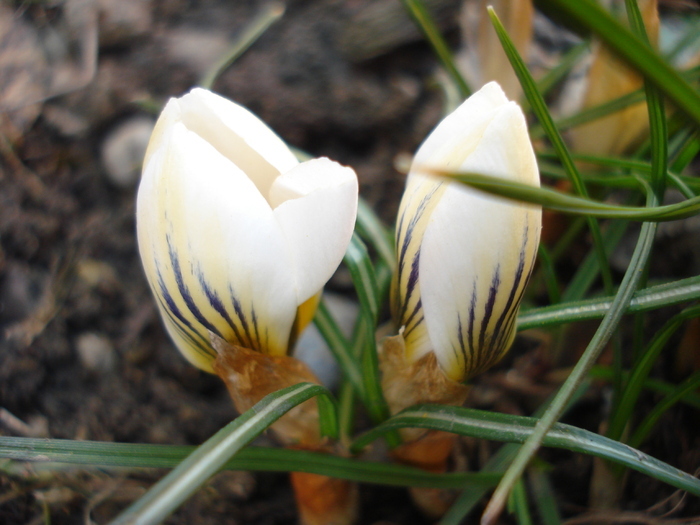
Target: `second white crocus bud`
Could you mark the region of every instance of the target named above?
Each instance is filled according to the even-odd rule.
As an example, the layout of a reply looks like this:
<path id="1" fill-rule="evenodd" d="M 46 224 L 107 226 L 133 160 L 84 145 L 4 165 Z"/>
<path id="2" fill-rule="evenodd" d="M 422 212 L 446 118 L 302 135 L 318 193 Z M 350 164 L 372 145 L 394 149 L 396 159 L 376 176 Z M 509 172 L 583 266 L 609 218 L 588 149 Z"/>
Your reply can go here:
<path id="1" fill-rule="evenodd" d="M 273 356 L 285 356 L 299 330 L 313 318 L 317 295 L 340 263 L 353 232 L 358 198 L 358 183 L 354 171 L 324 158 L 300 163 L 282 140 L 249 110 L 199 87 L 181 98 L 170 100 L 159 118 L 147 150 L 137 202 L 137 225 L 139 248 L 145 271 L 167 329 L 180 351 L 196 366 L 211 372 L 216 355 L 210 341 L 210 334 L 227 343 Z"/>
<path id="2" fill-rule="evenodd" d="M 428 174 L 431 169 L 458 172 L 474 172 L 536 186 L 540 184 L 538 168 L 522 111 L 515 102 L 508 101 L 498 84 L 493 82 L 486 85 L 441 122 L 423 143 L 415 156 L 399 211 L 396 236 L 398 256 L 398 268 L 393 291 L 393 311 L 405 343 L 405 356 L 408 362 L 414 362 L 433 351 L 441 370 L 452 380 L 462 382 L 497 362 L 512 344 L 519 305 L 534 264 L 541 230 L 541 207 L 496 197 Z"/>

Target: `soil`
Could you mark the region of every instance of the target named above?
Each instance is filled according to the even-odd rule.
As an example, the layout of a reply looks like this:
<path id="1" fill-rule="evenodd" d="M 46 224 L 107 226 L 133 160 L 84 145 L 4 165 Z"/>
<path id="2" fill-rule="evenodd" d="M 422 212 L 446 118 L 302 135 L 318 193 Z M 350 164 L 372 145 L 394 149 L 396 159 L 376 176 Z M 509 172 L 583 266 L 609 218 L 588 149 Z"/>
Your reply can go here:
<path id="1" fill-rule="evenodd" d="M 59 0 L 0 3 L 0 333 L 0 435 L 171 444 L 200 444 L 236 416 L 221 380 L 195 369 L 177 353 L 162 328 L 140 264 L 135 242 L 134 207 L 139 172 L 127 160 L 144 146 L 139 134 L 169 97 L 181 95 L 197 83 L 259 12 L 263 2 L 214 0 Z M 388 225 L 393 222 L 404 178 L 393 167 L 396 154 L 412 152 L 442 115 L 442 96 L 433 79 L 436 58 L 415 32 L 402 32 L 374 52 L 366 51 L 376 34 L 359 34 L 356 25 L 374 0 L 288 0 L 285 15 L 217 79 L 212 89 L 252 109 L 289 143 L 316 156 L 325 155 L 357 169 L 362 194 Z M 107 523 L 162 475 L 163 471 L 105 471 L 70 469 L 49 475 L 22 477 L 0 474 L 0 524 L 50 523 L 56 524 Z M 286 473 L 221 472 L 167 521 L 173 524 L 292 524 L 297 519 Z M 477 382 L 469 402 L 476 407 L 527 414 L 552 392 L 557 381 L 546 379 L 555 366 L 537 338 L 521 339 L 509 359 Z M 697 428 L 683 422 L 698 416 L 691 408 L 672 410 L 648 445 L 650 453 L 685 470 L 693 472 L 700 462 Z M 363 486 L 361 523 L 427 524 L 403 489 Z M 547 452 L 542 456 L 552 462 L 565 515 L 577 515 L 586 508 L 590 459 L 570 454 Z M 666 485 L 632 474 L 623 508 L 640 512 L 673 492 Z M 595 388 L 568 421 L 595 430 L 601 414 L 601 388 Z M 478 467 L 496 446 L 465 439 L 458 460 Z M 448 37 L 458 40 L 454 25 L 457 2 L 441 3 Z M 116 139 L 128 165 L 111 166 L 104 149 Z M 700 513 L 697 502 L 685 499 L 674 517 Z M 347 293 L 347 280 L 339 274 L 329 286 Z"/>

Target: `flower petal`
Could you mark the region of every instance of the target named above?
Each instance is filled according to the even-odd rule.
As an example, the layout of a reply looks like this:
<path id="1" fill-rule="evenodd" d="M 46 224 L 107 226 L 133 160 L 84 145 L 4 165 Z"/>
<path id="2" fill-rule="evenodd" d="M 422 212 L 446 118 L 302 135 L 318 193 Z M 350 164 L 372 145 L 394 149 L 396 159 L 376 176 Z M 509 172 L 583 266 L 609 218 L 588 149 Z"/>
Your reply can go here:
<path id="1" fill-rule="evenodd" d="M 275 180 L 270 193 L 270 202 L 274 209 L 273 213 L 286 242 L 291 264 L 290 268 L 299 305 L 317 293 L 332 275 L 340 264 L 353 232 L 357 212 L 358 182 L 354 171 L 326 158 L 320 158 L 304 162 Z"/>
<path id="2" fill-rule="evenodd" d="M 512 341 L 514 324 L 518 306 L 534 263 L 540 233 L 541 211 L 539 207 L 499 199 L 454 183 L 449 185 L 431 216 L 422 242 L 419 273 L 422 303 L 430 340 L 438 361 L 450 378 L 461 381 L 495 363 L 507 349 Z M 509 103 L 500 108 L 483 133 L 481 142 L 459 168 L 539 186 L 538 171 L 522 113 L 516 104 Z"/>
<path id="3" fill-rule="evenodd" d="M 297 306 L 296 296 L 289 284 L 292 279 L 287 244 L 269 205 L 245 173 L 196 133 L 189 130 L 181 123 L 176 123 L 163 133 L 157 148 L 151 154 L 145 167 L 137 203 L 137 221 L 139 246 L 147 276 L 164 315 L 170 333 L 177 332 L 176 343 L 188 359 L 202 368 L 207 359 L 201 353 L 208 351 L 209 330 L 227 340 L 249 348 L 275 354 L 284 354 Z"/>
<path id="4" fill-rule="evenodd" d="M 188 129 L 198 134 L 226 157 L 233 162 L 252 179 L 262 195 L 267 196 L 270 188 L 276 177 L 294 168 L 299 162 L 285 143 L 260 119 L 244 107 L 202 88 L 195 88 L 188 94 L 177 100 L 181 110 L 182 120 Z"/>
<path id="5" fill-rule="evenodd" d="M 437 178 L 415 173 L 411 173 L 408 178 L 406 188 L 400 204 L 396 229 L 397 267 L 392 284 L 392 314 L 404 338 L 406 352 L 408 360 L 416 360 L 432 350 L 432 345 L 429 339 L 422 309 L 419 276 L 419 267 L 423 237 L 434 209 L 440 201 L 447 186 L 445 182 Z"/>
<path id="6" fill-rule="evenodd" d="M 496 110 L 509 102 L 497 82 L 490 82 L 463 102 L 457 109 L 442 120 L 421 145 L 414 158 L 412 170 L 421 166 L 436 167 L 447 170 L 457 169 L 460 165 L 472 152 L 482 140 L 483 131 L 490 122 Z"/>

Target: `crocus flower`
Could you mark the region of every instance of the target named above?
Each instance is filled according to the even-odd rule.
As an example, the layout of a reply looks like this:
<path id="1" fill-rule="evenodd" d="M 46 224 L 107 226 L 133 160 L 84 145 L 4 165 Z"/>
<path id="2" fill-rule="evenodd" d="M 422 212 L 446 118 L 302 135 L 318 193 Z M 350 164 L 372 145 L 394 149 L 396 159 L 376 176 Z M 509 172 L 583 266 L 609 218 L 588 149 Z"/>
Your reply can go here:
<path id="1" fill-rule="evenodd" d="M 539 173 L 522 111 L 516 103 L 508 100 L 496 82 L 486 85 L 441 122 L 425 141 L 415 155 L 398 215 L 396 239 L 399 265 L 393 288 L 393 312 L 405 342 L 406 360 L 411 363 L 433 351 L 441 369 L 451 380 L 462 381 L 487 368 L 501 358 L 513 341 L 517 311 L 534 263 L 541 227 L 541 207 L 498 198 L 427 173 L 429 169 L 474 172 L 532 185 L 539 186 Z"/>
<path id="2" fill-rule="evenodd" d="M 222 97 L 199 88 L 178 99 L 171 99 L 159 117 L 146 153 L 137 203 L 137 228 L 139 248 L 145 271 L 167 330 L 181 352 L 195 365 L 210 372 L 216 355 L 210 343 L 210 333 L 231 344 L 275 356 L 286 355 L 301 329 L 312 320 L 320 290 L 339 265 L 352 234 L 356 215 L 358 187 L 355 171 L 324 158 L 299 163 L 285 143 L 250 111 Z"/>

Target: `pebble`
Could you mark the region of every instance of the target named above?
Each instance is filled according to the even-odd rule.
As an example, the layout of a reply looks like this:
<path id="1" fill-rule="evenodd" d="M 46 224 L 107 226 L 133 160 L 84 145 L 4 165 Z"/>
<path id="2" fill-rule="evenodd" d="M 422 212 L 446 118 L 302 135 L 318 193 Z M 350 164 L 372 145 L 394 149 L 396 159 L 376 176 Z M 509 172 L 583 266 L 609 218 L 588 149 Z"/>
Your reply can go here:
<path id="1" fill-rule="evenodd" d="M 79 359 L 83 367 L 92 372 L 99 372 L 104 373 L 109 372 L 114 369 L 115 363 L 115 353 L 114 348 L 110 340 L 105 335 L 89 332 L 79 335 L 76 341 L 76 347 Z"/>
<path id="2" fill-rule="evenodd" d="M 149 117 L 137 116 L 122 123 L 113 129 L 105 138 L 101 150 L 101 156 L 107 178 L 116 186 L 126 189 L 133 187 L 138 180 L 146 149 L 155 124 L 154 120 Z"/>
<path id="3" fill-rule="evenodd" d="M 333 391 L 338 387 L 341 376 L 341 372 L 338 364 L 325 341 L 316 327 L 312 323 L 302 334 L 297 343 L 294 356 L 307 364 L 325 386 Z M 360 308 L 357 303 L 340 295 L 329 293 L 325 293 L 323 299 L 331 314 L 346 337 L 350 337 Z"/>
<path id="4" fill-rule="evenodd" d="M 99 38 L 101 46 L 115 46 L 132 44 L 134 39 L 148 35 L 152 28 L 152 21 L 151 2 L 147 0 L 97 0 L 100 28 Z"/>

